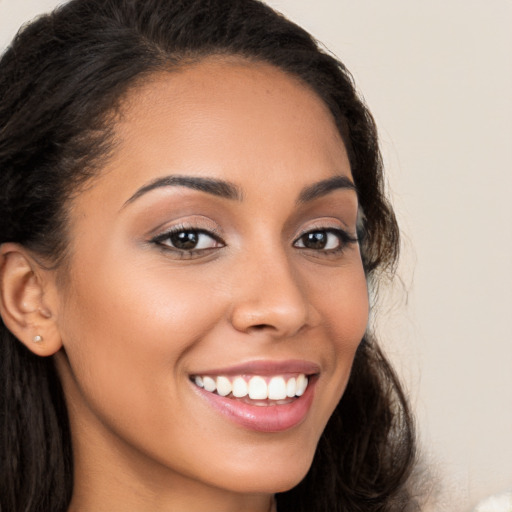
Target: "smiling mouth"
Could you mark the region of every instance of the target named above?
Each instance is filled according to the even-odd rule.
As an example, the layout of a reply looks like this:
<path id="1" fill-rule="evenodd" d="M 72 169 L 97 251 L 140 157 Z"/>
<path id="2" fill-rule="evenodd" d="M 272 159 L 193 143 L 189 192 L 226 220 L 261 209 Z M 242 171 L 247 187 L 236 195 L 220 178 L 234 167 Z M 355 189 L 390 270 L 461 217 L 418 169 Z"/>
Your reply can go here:
<path id="1" fill-rule="evenodd" d="M 309 380 L 308 375 L 299 372 L 299 374 L 289 375 L 262 376 L 258 375 L 243 375 L 225 376 L 195 375 L 191 377 L 191 381 L 198 387 L 210 393 L 244 402 L 251 405 L 266 406 L 289 404 L 304 394 L 308 386 Z"/>

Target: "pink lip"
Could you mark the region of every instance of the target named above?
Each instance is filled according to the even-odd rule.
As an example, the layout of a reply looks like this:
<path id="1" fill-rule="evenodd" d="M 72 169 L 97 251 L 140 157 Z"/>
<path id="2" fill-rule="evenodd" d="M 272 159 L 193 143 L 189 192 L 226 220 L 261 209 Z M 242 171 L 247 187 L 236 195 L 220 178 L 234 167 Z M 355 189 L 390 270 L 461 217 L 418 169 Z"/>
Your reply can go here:
<path id="1" fill-rule="evenodd" d="M 311 376 L 308 386 L 302 397 L 295 398 L 292 402 L 280 405 L 259 406 L 248 404 L 238 400 L 221 396 L 207 391 L 192 384 L 196 392 L 204 399 L 218 412 L 237 424 L 247 429 L 262 432 L 280 432 L 293 428 L 304 421 L 313 402 L 317 378 Z M 203 371 L 195 375 L 242 375 L 247 374 L 262 375 L 276 375 L 302 373 L 312 376 L 319 373 L 318 365 L 303 361 L 287 361 L 279 362 L 255 361 L 249 363 L 222 369 Z"/>

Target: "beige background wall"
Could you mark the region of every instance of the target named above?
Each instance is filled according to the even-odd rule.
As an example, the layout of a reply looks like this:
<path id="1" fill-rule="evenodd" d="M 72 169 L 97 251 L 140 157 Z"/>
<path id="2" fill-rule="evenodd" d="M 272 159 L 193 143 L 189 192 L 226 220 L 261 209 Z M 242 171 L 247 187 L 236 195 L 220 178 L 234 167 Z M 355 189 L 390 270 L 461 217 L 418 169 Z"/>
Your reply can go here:
<path id="1" fill-rule="evenodd" d="M 512 488 L 512 46 L 512 4 L 511 0 L 432 0 L 423 3 L 412 0 L 268 0 L 273 5 L 312 32 L 347 64 L 377 119 L 392 195 L 405 236 L 401 272 L 407 293 L 397 285 L 376 317 L 383 340 L 408 384 L 416 410 L 425 454 L 444 487 L 443 503 L 434 510 L 467 511 L 483 496 Z M 57 4 L 56 0 L 0 0 L 0 45 L 5 45 L 22 21 Z"/>

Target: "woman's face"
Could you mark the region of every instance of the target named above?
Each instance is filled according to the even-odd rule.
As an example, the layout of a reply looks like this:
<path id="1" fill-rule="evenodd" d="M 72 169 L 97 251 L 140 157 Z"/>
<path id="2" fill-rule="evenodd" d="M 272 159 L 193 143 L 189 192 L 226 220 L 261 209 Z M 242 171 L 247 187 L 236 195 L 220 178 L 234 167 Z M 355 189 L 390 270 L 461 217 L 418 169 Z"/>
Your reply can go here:
<path id="1" fill-rule="evenodd" d="M 271 66 L 236 60 L 209 59 L 181 71 L 154 75 L 126 99 L 116 129 L 117 144 L 112 158 L 101 173 L 71 204 L 68 279 L 56 280 L 59 302 L 56 316 L 64 349 L 56 358 L 70 410 L 77 481 L 96 478 L 113 490 L 129 481 L 141 496 L 151 488 L 152 497 L 167 488 L 198 492 L 207 488 L 234 493 L 272 493 L 292 488 L 306 473 L 326 422 L 343 394 L 357 347 L 366 329 L 368 309 L 367 288 L 356 237 L 357 201 L 346 151 L 327 107 L 310 89 Z"/>

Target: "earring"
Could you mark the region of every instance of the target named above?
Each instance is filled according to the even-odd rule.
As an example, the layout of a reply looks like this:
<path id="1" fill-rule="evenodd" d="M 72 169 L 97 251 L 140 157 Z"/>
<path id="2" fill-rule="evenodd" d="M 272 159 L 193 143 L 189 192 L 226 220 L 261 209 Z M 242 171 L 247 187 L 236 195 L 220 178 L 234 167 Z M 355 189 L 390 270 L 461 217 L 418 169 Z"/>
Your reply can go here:
<path id="1" fill-rule="evenodd" d="M 32 341 L 35 343 L 39 343 L 43 341 L 43 337 L 41 335 L 38 335 L 34 336 Z"/>

